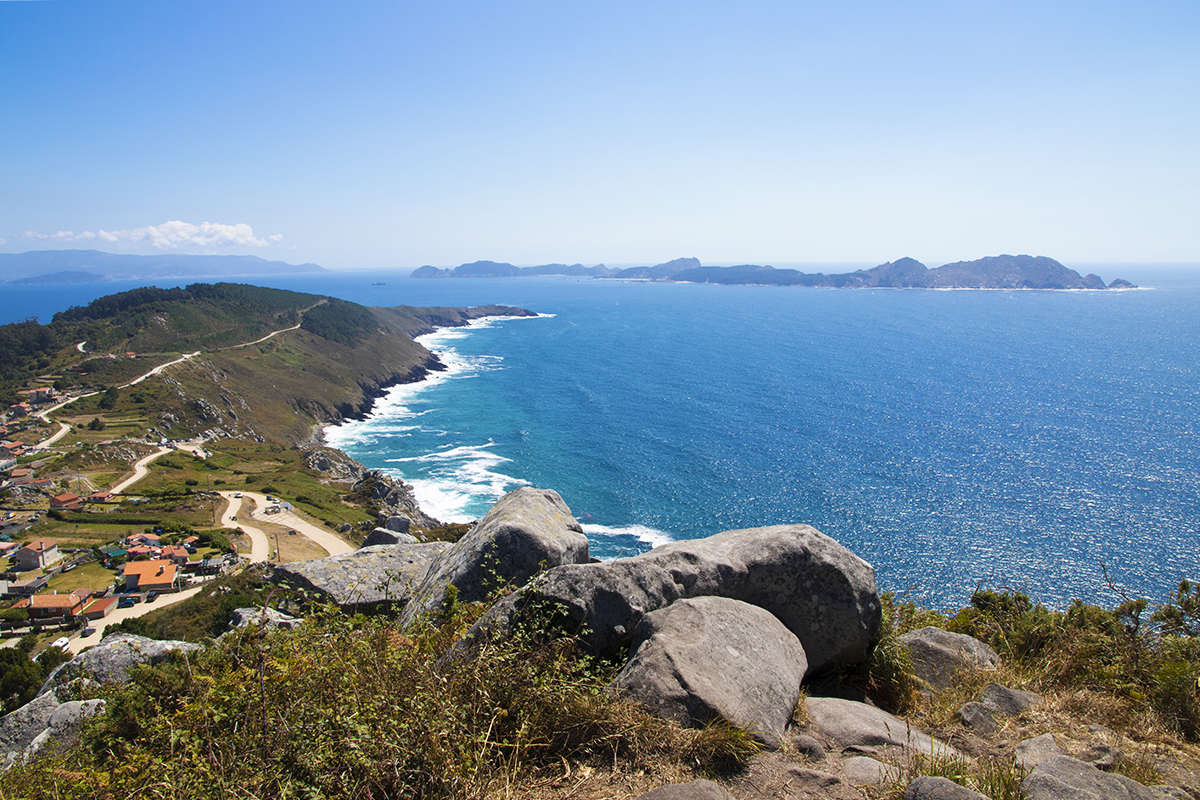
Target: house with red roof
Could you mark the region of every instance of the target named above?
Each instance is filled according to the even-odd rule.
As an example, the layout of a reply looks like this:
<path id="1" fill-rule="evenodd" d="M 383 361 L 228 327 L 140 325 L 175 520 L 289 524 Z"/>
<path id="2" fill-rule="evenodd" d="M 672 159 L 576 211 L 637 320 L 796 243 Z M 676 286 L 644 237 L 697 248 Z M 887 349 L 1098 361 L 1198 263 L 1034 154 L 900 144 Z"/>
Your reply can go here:
<path id="1" fill-rule="evenodd" d="M 173 561 L 161 559 L 142 561 L 133 561 L 125 563 L 124 572 L 127 591 L 171 590 L 176 587 L 176 582 L 180 577 L 177 565 Z"/>
<path id="2" fill-rule="evenodd" d="M 56 562 L 61 558 L 56 541 L 46 538 L 41 538 L 17 550 L 14 556 L 18 570 L 23 572 L 45 567 Z"/>
<path id="3" fill-rule="evenodd" d="M 52 594 L 35 594 L 18 600 L 12 607 L 16 609 L 26 609 L 31 619 L 60 618 L 58 617 L 72 618 L 82 611 L 84 604 L 84 598 L 77 594 Z"/>
<path id="4" fill-rule="evenodd" d="M 50 508 L 57 510 L 79 510 L 82 505 L 82 499 L 73 493 L 67 492 L 50 498 Z"/>

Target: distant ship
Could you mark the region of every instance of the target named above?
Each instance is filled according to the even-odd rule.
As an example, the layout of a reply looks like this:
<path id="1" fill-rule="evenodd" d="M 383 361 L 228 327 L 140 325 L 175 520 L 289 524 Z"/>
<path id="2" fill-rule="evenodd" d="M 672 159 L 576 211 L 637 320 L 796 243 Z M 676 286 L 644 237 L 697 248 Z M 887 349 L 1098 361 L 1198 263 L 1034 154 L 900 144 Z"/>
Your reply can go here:
<path id="1" fill-rule="evenodd" d="M 383 282 L 382 282 L 376 282 L 371 285 L 376 286 L 383 286 L 387 284 Z"/>

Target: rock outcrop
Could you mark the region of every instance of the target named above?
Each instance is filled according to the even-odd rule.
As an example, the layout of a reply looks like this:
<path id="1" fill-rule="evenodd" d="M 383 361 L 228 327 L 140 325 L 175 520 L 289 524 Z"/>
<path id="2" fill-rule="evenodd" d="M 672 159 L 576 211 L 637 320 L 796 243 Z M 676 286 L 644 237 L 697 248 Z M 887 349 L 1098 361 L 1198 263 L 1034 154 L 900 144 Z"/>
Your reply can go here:
<path id="1" fill-rule="evenodd" d="M 370 614 L 384 613 L 408 602 L 413 588 L 421 583 L 431 565 L 452 547 L 446 541 L 414 544 L 378 545 L 361 548 L 353 552 L 309 561 L 297 562 L 276 566 L 271 580 L 314 592 L 321 599 L 327 600 L 352 613 L 358 612 Z"/>
<path id="2" fill-rule="evenodd" d="M 830 697 L 809 697 L 806 702 L 811 729 L 835 743 L 840 749 L 853 748 L 867 752 L 885 751 L 898 748 L 930 756 L 956 755 L 956 751 L 951 747 L 913 728 L 911 724 L 880 709 L 858 702 Z"/>
<path id="3" fill-rule="evenodd" d="M 200 645 L 182 641 L 156 640 L 131 634 L 121 633 L 105 637 L 99 644 L 56 668 L 47 678 L 38 691 L 40 695 L 50 692 L 59 693 L 75 680 L 82 680 L 94 684 L 128 681 L 132 667 L 160 663 L 171 657 L 174 652 L 189 652 L 201 649 Z"/>
<path id="4" fill-rule="evenodd" d="M 935 627 L 925 627 L 899 636 L 899 642 L 909 651 L 916 675 L 932 688 L 938 690 L 949 688 L 963 671 L 975 669 L 995 669 L 1000 662 L 994 648 L 970 636 L 954 633 Z"/>
<path id="5" fill-rule="evenodd" d="M 588 540 L 562 498 L 555 491 L 523 487 L 507 494 L 493 506 L 481 521 L 433 563 L 413 594 L 413 599 L 405 609 L 402 624 L 408 624 L 422 614 L 441 610 L 452 585 L 460 602 L 482 602 L 503 585 L 522 586 L 543 569 L 588 561 Z"/>
<path id="6" fill-rule="evenodd" d="M 563 566 L 547 571 L 520 593 L 498 604 L 477 627 L 477 631 L 510 624 L 514 619 L 553 608 L 562 627 L 579 635 L 582 644 L 594 653 L 611 657 L 629 646 L 635 628 L 644 615 L 684 598 L 718 596 L 739 600 L 772 612 L 802 642 L 811 673 L 864 660 L 880 624 L 880 606 L 872 567 L 832 539 L 808 525 L 787 525 L 724 532 L 708 538 L 669 543 L 637 556 L 606 563 Z"/>
<path id="7" fill-rule="evenodd" d="M 1163 786 L 1148 787 L 1122 775 L 1106 773 L 1089 764 L 1067 756 L 1060 755 L 1046 759 L 1038 764 L 1022 783 L 1022 795 L 1027 800 L 1172 800 L 1181 796 L 1180 790 L 1173 787 Z"/>
<path id="8" fill-rule="evenodd" d="M 682 600 L 644 616 L 635 630 L 631 659 L 613 681 L 622 693 L 660 716 L 685 725 L 703 726 L 718 717 L 739 726 L 772 750 L 779 747 L 799 697 L 807 662 L 799 640 L 771 614 L 756 606 L 722 597 L 702 597 Z"/>

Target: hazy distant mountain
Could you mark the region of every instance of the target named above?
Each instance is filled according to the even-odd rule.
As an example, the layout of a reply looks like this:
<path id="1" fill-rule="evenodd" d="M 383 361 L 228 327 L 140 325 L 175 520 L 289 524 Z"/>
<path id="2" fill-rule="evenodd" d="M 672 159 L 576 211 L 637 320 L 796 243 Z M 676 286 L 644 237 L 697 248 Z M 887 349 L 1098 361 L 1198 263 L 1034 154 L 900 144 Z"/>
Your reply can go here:
<path id="1" fill-rule="evenodd" d="M 607 277 L 618 272 L 601 264 L 594 267 L 586 267 L 581 264 L 568 265 L 560 264 L 552 264 L 520 268 L 508 263 L 488 261 L 477 261 L 452 268 L 439 268 L 428 265 L 420 267 L 411 273 L 412 278 L 487 278 L 502 277 L 549 276 L 578 276 Z"/>
<path id="2" fill-rule="evenodd" d="M 76 271 L 64 271 L 54 273 L 8 281 L 14 284 L 51 284 L 104 282 L 106 280 L 104 276 L 86 272 Z"/>
<path id="3" fill-rule="evenodd" d="M 88 279 L 81 276 L 90 275 L 95 280 L 140 280 L 174 278 L 202 278 L 326 272 L 321 266 L 309 263 L 294 265 L 279 261 L 268 261 L 251 255 L 185 255 L 181 254 L 139 255 L 117 254 L 91 250 L 42 250 L 16 254 L 0 254 L 0 281 L 13 282 L 34 278 L 41 282 L 77 282 Z M 60 277 L 64 280 L 50 280 Z"/>
<path id="4" fill-rule="evenodd" d="M 932 269 L 911 258 L 903 258 L 866 270 L 837 274 L 805 273 L 792 269 L 778 269 L 768 266 L 746 265 L 731 267 L 700 267 L 677 273 L 666 279 L 678 282 L 767 285 L 795 285 L 840 288 L 870 288 L 874 287 L 919 288 L 1064 289 L 1136 288 L 1133 284 L 1118 278 L 1107 286 L 1101 278 L 1093 274 L 1082 276 L 1053 259 L 1043 256 L 1001 255 L 963 262 L 957 262 Z"/>
<path id="5" fill-rule="evenodd" d="M 667 280 L 680 273 L 690 269 L 700 268 L 702 263 L 696 258 L 680 258 L 664 263 L 653 266 L 629 268 L 622 270 L 612 277 L 620 279 Z"/>

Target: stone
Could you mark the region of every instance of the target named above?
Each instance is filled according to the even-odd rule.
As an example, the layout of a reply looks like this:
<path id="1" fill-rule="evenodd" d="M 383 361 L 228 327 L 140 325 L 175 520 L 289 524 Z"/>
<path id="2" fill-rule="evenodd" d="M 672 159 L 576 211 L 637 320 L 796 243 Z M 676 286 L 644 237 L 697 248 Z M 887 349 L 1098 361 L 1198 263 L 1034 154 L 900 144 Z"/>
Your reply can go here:
<path id="1" fill-rule="evenodd" d="M 907 788 L 903 800 L 989 800 L 986 796 L 962 786 L 946 778 L 929 776 L 921 776 L 912 781 Z"/>
<path id="2" fill-rule="evenodd" d="M 832 740 L 841 748 L 872 748 L 876 749 L 901 748 L 927 756 L 954 756 L 958 753 L 951 747 L 913 728 L 903 720 L 875 707 L 839 698 L 809 697 L 806 702 L 811 727 L 819 734 Z"/>
<path id="3" fill-rule="evenodd" d="M 450 587 L 456 587 L 459 602 L 482 602 L 504 585 L 522 586 L 543 570 L 566 564 L 580 564 L 589 559 L 587 538 L 561 497 L 551 490 L 522 487 L 503 496 L 477 524 L 432 565 L 405 610 L 401 624 L 409 624 L 420 615 L 440 610 L 446 601 Z"/>
<path id="4" fill-rule="evenodd" d="M 67 746 L 77 741 L 84 722 L 90 717 L 103 712 L 106 704 L 104 700 L 94 699 L 83 701 L 70 701 L 59 704 L 51 715 L 46 728 L 37 735 L 19 756 L 18 760 L 27 761 L 52 742 L 55 746 Z"/>
<path id="5" fill-rule="evenodd" d="M 791 742 L 796 749 L 812 761 L 823 761 L 827 755 L 823 745 L 813 737 L 803 734 L 796 734 L 791 737 Z"/>
<path id="6" fill-rule="evenodd" d="M 96 684 L 128 681 L 132 667 L 157 664 L 169 659 L 176 650 L 185 653 L 201 649 L 200 645 L 182 641 L 156 640 L 125 633 L 119 633 L 107 636 L 97 645 L 76 656 L 72 660 L 58 666 L 47 678 L 39 690 L 39 695 L 49 692 L 57 693 L 76 680 L 83 680 Z"/>
<path id="7" fill-rule="evenodd" d="M 396 515 L 380 515 L 380 527 L 388 531 L 398 533 L 407 534 L 409 530 L 411 522 L 407 517 Z"/>
<path id="8" fill-rule="evenodd" d="M 728 531 L 707 538 L 669 543 L 641 555 L 600 564 L 568 565 L 549 570 L 521 592 L 496 605 L 481 621 L 472 634 L 511 624 L 514 619 L 540 613 L 549 605 L 557 611 L 561 628 L 578 636 L 586 651 L 611 658 L 629 646 L 634 628 L 644 615 L 683 598 L 721 596 L 756 605 L 772 613 L 799 638 L 808 659 L 810 674 L 863 661 L 880 626 L 880 603 L 871 566 L 832 539 L 808 525 L 783 525 L 752 529 Z"/>
<path id="9" fill-rule="evenodd" d="M 253 625 L 265 627 L 269 629 L 280 628 L 289 630 L 297 626 L 303 621 L 272 608 L 255 607 L 235 609 L 227 628 L 227 632 Z"/>
<path id="10" fill-rule="evenodd" d="M 362 547 L 367 547 L 379 545 L 412 544 L 417 544 L 421 541 L 416 537 L 406 532 L 397 532 L 391 529 L 376 527 L 372 531 L 366 538 L 363 543 Z"/>
<path id="11" fill-rule="evenodd" d="M 1033 768 L 1055 756 L 1066 755 L 1065 751 L 1058 745 L 1053 733 L 1049 733 L 1024 740 L 1017 744 L 1015 751 L 1016 762 L 1027 769 Z"/>
<path id="12" fill-rule="evenodd" d="M 1079 755 L 1078 759 L 1094 766 L 1104 771 L 1112 771 L 1125 757 L 1123 751 L 1113 745 L 1099 744 L 1091 747 Z"/>
<path id="13" fill-rule="evenodd" d="M 704 597 L 682 600 L 644 616 L 635 631 L 632 656 L 613 683 L 627 696 L 657 715 L 684 725 L 702 726 L 717 717 L 744 729 L 769 749 L 778 749 L 800 696 L 800 685 L 807 667 L 804 651 L 795 635 L 766 610 L 739 601 L 721 597 Z"/>
<path id="14" fill-rule="evenodd" d="M 985 737 L 990 736 L 998 730 L 998 723 L 988 707 L 979 702 L 971 702 L 962 706 L 956 713 L 956 717 L 963 725 L 979 735 Z"/>
<path id="15" fill-rule="evenodd" d="M 787 771 L 789 787 L 803 792 L 816 793 L 842 784 L 842 779 L 834 775 L 814 770 L 798 767 L 789 767 Z"/>
<path id="16" fill-rule="evenodd" d="M 1122 775 L 1103 772 L 1090 764 L 1064 755 L 1057 755 L 1039 763 L 1022 783 L 1022 796 L 1027 800 L 1167 800 L 1178 795 L 1171 794 L 1173 787 L 1147 787 Z"/>
<path id="17" fill-rule="evenodd" d="M 1015 716 L 1041 703 L 1043 699 L 1035 693 L 1012 689 L 996 683 L 990 683 L 984 689 L 981 696 L 982 702 L 995 716 Z"/>
<path id="18" fill-rule="evenodd" d="M 373 614 L 385 613 L 408 602 L 412 588 L 421 582 L 430 566 L 452 547 L 444 541 L 418 544 L 379 545 L 361 548 L 352 552 L 320 559 L 277 565 L 270 579 L 316 593 L 319 599 L 333 602 L 347 612 Z"/>
<path id="19" fill-rule="evenodd" d="M 982 669 L 991 670 L 996 669 L 999 663 L 999 657 L 989 645 L 970 636 L 954 633 L 930 626 L 906 633 L 899 637 L 899 643 L 909 650 L 916 675 L 935 690 L 943 690 L 953 685 L 957 677 L 965 671 Z"/>
<path id="20" fill-rule="evenodd" d="M 843 765 L 843 780 L 850 785 L 858 787 L 867 786 L 875 786 L 897 780 L 899 776 L 898 770 L 894 767 L 887 765 L 867 756 L 855 756 L 844 760 Z"/>
<path id="21" fill-rule="evenodd" d="M 47 729 L 54 712 L 61 703 L 53 693 L 47 692 L 36 697 L 27 704 L 0 718 L 0 750 L 4 759 L 3 768 L 7 769 L 22 758 L 23 753 L 40 734 Z"/>
<path id="22" fill-rule="evenodd" d="M 682 784 L 674 784 L 662 786 L 639 796 L 636 800 L 735 800 L 723 787 L 711 781 L 701 779 Z"/>

